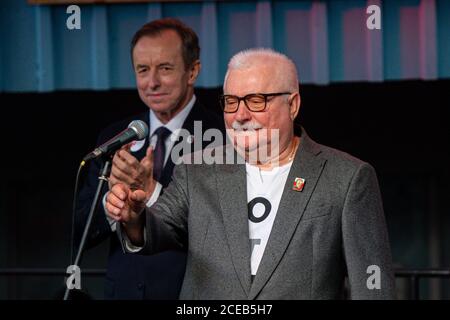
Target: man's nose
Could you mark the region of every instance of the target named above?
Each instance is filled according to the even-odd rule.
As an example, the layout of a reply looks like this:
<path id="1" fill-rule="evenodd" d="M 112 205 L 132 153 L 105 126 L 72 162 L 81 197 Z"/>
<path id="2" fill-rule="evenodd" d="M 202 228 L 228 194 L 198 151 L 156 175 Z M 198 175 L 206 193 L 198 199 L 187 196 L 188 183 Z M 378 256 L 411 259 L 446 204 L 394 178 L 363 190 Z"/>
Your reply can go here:
<path id="1" fill-rule="evenodd" d="M 251 112 L 248 109 L 244 101 L 240 101 L 238 108 L 237 112 L 236 110 L 235 120 L 236 120 L 242 123 L 247 121 L 251 120 L 252 116 Z"/>
<path id="2" fill-rule="evenodd" d="M 149 73 L 148 86 L 150 88 L 153 90 L 158 88 L 160 85 L 160 81 L 158 73 L 155 71 L 153 71 Z"/>

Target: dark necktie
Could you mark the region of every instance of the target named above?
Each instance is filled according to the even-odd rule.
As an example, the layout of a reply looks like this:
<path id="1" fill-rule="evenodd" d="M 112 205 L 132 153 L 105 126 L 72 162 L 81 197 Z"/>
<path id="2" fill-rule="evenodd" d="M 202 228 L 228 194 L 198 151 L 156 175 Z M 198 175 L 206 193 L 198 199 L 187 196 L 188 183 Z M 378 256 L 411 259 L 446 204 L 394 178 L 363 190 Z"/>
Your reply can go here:
<path id="1" fill-rule="evenodd" d="M 155 132 L 157 139 L 156 145 L 154 151 L 154 162 L 153 173 L 154 179 L 160 182 L 164 166 L 165 152 L 166 152 L 165 143 L 166 138 L 171 134 L 170 130 L 163 126 L 160 126 Z"/>

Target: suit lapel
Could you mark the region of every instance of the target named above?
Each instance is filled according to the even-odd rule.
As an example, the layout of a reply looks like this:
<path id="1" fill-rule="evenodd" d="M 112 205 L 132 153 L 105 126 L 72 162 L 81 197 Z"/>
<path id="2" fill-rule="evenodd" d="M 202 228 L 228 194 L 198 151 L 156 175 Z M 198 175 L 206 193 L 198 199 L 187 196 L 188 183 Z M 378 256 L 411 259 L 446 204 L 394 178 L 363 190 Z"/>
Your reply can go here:
<path id="1" fill-rule="evenodd" d="M 249 299 L 254 299 L 259 293 L 267 282 L 279 263 L 287 248 L 301 218 L 311 195 L 322 171 L 324 160 L 317 156 L 320 151 L 319 147 L 307 136 L 305 130 L 302 131 L 301 143 L 295 157 L 287 179 L 277 213 L 268 242 L 256 275 L 252 284 L 249 296 Z M 305 178 L 305 185 L 301 192 L 293 190 L 293 184 L 296 177 Z"/>
<path id="2" fill-rule="evenodd" d="M 234 267 L 243 289 L 248 296 L 251 284 L 250 257 L 250 245 L 248 225 L 247 200 L 246 175 L 246 169 L 244 164 L 220 164 L 216 166 L 217 188 L 227 239 L 231 254 Z"/>
<path id="3" fill-rule="evenodd" d="M 192 135 L 194 131 L 194 121 L 201 121 L 201 117 L 199 120 L 199 113 L 198 109 L 200 108 L 199 103 L 197 99 L 192 109 L 189 113 L 184 122 L 182 128 L 188 130 Z M 171 176 L 175 165 L 173 161 L 170 155 L 163 169 L 160 182 L 165 188 L 171 180 Z M 183 140 L 180 136 L 174 144 L 172 148 L 183 141 Z M 167 151 L 171 152 L 172 150 Z"/>

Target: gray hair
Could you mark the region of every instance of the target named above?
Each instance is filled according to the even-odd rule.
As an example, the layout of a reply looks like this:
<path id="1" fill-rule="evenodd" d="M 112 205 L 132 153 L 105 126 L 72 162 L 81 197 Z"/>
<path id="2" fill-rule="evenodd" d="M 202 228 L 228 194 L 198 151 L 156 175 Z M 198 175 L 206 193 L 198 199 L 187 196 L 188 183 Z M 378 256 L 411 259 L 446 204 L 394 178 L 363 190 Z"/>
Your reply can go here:
<path id="1" fill-rule="evenodd" d="M 285 55 L 269 48 L 254 48 L 241 51 L 234 55 L 230 60 L 228 64 L 228 69 L 224 81 L 224 87 L 230 71 L 233 70 L 249 68 L 260 63 L 266 63 L 269 59 L 275 62 L 282 68 L 283 74 L 282 78 L 284 81 L 287 89 L 291 92 L 298 92 L 298 83 L 299 85 L 297 70 L 293 61 Z"/>

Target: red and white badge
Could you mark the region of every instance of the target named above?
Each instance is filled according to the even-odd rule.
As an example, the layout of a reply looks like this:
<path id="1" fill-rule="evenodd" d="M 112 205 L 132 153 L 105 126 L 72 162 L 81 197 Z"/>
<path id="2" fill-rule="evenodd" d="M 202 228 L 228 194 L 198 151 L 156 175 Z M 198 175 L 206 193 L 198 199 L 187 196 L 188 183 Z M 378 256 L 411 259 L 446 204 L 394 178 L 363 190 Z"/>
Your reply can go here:
<path id="1" fill-rule="evenodd" d="M 141 139 L 143 140 L 137 140 L 136 142 L 136 140 L 132 142 L 130 150 L 132 152 L 136 152 L 140 150 L 144 146 L 145 142 L 146 139 Z"/>
<path id="2" fill-rule="evenodd" d="M 294 181 L 293 188 L 294 191 L 302 191 L 304 187 L 305 183 L 305 179 L 297 177 L 296 177 Z"/>

